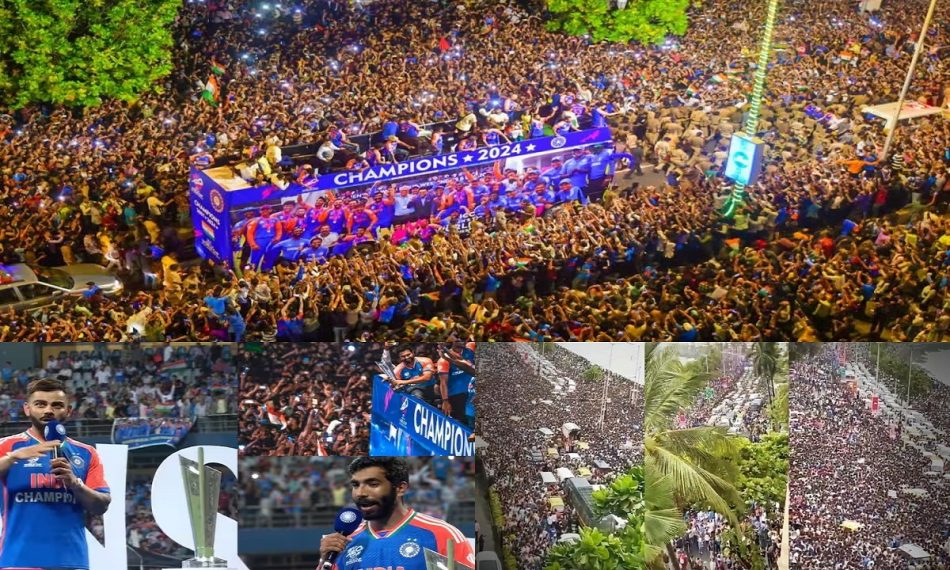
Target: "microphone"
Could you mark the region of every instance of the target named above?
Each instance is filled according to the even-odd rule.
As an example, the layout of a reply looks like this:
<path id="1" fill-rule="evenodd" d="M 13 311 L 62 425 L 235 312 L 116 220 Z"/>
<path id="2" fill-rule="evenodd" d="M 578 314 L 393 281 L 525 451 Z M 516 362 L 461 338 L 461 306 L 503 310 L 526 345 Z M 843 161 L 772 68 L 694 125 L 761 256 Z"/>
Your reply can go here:
<path id="1" fill-rule="evenodd" d="M 59 441 L 60 445 L 53 449 L 53 457 L 54 459 L 59 457 L 59 451 L 66 438 L 66 430 L 63 424 L 54 419 L 49 421 L 44 428 L 44 439 L 47 441 Z"/>
<path id="2" fill-rule="evenodd" d="M 334 531 L 348 537 L 361 525 L 363 518 L 362 513 L 357 509 L 350 507 L 345 507 L 338 512 L 334 522 Z M 327 555 L 326 559 L 319 570 L 332 570 L 334 563 L 339 553 L 331 550 Z"/>

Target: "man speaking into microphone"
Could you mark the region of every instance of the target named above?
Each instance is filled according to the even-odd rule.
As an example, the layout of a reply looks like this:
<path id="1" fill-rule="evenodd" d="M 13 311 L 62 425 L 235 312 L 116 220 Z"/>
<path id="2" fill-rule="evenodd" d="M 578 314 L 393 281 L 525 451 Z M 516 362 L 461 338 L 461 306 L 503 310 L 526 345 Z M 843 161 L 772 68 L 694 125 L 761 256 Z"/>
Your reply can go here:
<path id="1" fill-rule="evenodd" d="M 29 383 L 23 410 L 33 426 L 23 433 L 0 439 L 0 482 L 4 495 L 3 533 L 0 537 L 0 569 L 89 570 L 89 559 L 84 525 L 86 514 L 101 515 L 107 510 L 111 499 L 102 464 L 94 448 L 67 437 L 62 424 L 70 414 L 65 385 L 58 380 L 40 379 Z"/>
<path id="2" fill-rule="evenodd" d="M 426 570 L 425 550 L 430 550 L 446 557 L 453 550 L 457 568 L 475 568 L 475 561 L 473 549 L 462 533 L 455 527 L 439 519 L 417 512 L 403 503 L 403 498 L 409 487 L 409 463 L 404 459 L 396 457 L 360 457 L 348 466 L 352 498 L 365 521 L 349 536 L 338 533 L 324 535 L 320 545 L 321 562 L 317 570 L 373 570 L 380 568 L 395 570 Z"/>

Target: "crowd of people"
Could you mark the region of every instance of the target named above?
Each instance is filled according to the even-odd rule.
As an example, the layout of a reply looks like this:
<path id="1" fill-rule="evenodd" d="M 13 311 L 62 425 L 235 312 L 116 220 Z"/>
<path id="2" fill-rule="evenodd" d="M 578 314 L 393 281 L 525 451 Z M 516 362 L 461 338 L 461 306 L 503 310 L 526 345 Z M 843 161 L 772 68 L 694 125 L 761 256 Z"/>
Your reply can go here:
<path id="1" fill-rule="evenodd" d="M 615 381 L 610 384 L 609 402 L 603 402 L 603 386 L 599 383 L 585 383 L 583 375 L 591 363 L 556 345 L 545 344 L 541 355 L 539 346 L 524 343 L 488 344 L 479 345 L 479 358 L 482 383 L 476 429 L 487 445 L 480 453 L 489 487 L 498 494 L 503 512 L 505 528 L 497 529 L 518 562 L 518 567 L 533 570 L 542 568 L 548 551 L 563 534 L 579 529 L 577 507 L 568 499 L 565 484 L 545 484 L 540 472 L 556 473 L 558 468 L 570 469 L 574 474 L 584 465 L 592 472 L 589 482 L 605 485 L 632 466 L 643 462 L 643 387 L 630 381 Z M 557 362 L 554 375 L 573 378 L 575 388 L 556 391 L 551 386 L 556 379 L 538 375 L 538 370 L 548 370 L 552 362 Z M 576 424 L 580 431 L 564 437 L 563 426 L 568 423 Z M 595 469 L 595 461 L 603 461 L 610 467 L 605 470 Z M 563 507 L 552 506 L 549 499 L 562 498 Z M 552 436 L 541 433 L 542 427 L 551 430 Z M 572 460 L 568 453 L 577 453 L 580 459 Z M 606 422 L 600 424 L 603 411 Z M 539 367 L 538 358 L 546 360 Z"/>
<path id="2" fill-rule="evenodd" d="M 242 478 L 239 486 L 238 499 L 242 527 L 302 526 L 300 518 L 320 507 L 328 507 L 326 520 L 318 524 L 330 525 L 336 510 L 351 503 L 349 480 L 346 469 L 349 459 L 323 459 L 298 457 L 275 460 L 266 456 L 243 459 L 242 467 L 249 475 Z M 420 468 L 412 472 L 409 489 L 404 496 L 406 503 L 416 510 L 445 520 L 450 508 L 457 503 L 474 501 L 474 463 L 470 460 L 436 457 L 423 459 L 409 459 Z"/>
<path id="3" fill-rule="evenodd" d="M 714 0 L 693 11 L 687 35 L 655 47 L 600 44 L 547 32 L 539 10 L 513 2 L 418 4 L 389 0 L 363 4 L 305 1 L 292 8 L 225 0 L 184 4 L 175 25 L 176 65 L 161 94 L 146 94 L 134 105 L 112 101 L 82 112 L 30 107 L 2 122 L 2 212 L 8 229 L 0 238 L 2 260 L 53 266 L 76 261 L 98 262 L 118 272 L 128 287 L 116 300 L 96 293 L 62 299 L 44 308 L 0 314 L 0 340 L 187 339 L 330 340 L 335 323 L 358 316 L 346 329 L 351 338 L 384 339 L 715 340 L 878 338 L 889 340 L 940 340 L 950 324 L 944 310 L 945 278 L 948 125 L 940 118 L 926 118 L 898 132 L 893 154 L 881 164 L 882 124 L 861 114 L 861 104 L 895 100 L 927 2 L 887 3 L 873 15 L 813 0 L 786 3 L 775 30 L 778 56 L 770 68 L 759 133 L 769 144 L 765 170 L 729 224 L 718 213 L 730 190 L 720 177 L 729 138 L 743 122 L 764 6 L 750 0 Z M 392 160 L 405 160 L 404 152 L 447 152 L 453 144 L 493 144 L 497 137 L 530 137 L 610 123 L 633 169 L 649 162 L 667 174 L 667 183 L 636 189 L 625 176 L 612 176 L 601 202 L 547 208 L 533 202 L 513 215 L 449 222 L 448 232 L 423 222 L 393 240 L 375 240 L 373 255 L 321 260 L 322 241 L 313 256 L 268 273 L 191 263 L 186 180 L 190 157 L 229 160 L 299 143 L 330 142 L 341 152 L 384 155 L 393 144 Z M 946 7 L 939 6 L 909 97 L 944 105 L 946 62 L 937 49 L 947 40 Z M 348 229 L 394 214 L 404 189 L 351 204 Z M 213 64 L 223 68 L 219 105 L 213 108 L 198 97 Z"/>
<path id="4" fill-rule="evenodd" d="M 369 454 L 369 433 L 371 422 L 372 376 L 378 371 L 377 364 L 382 359 L 383 345 L 378 343 L 273 343 L 244 345 L 237 359 L 240 375 L 239 449 L 242 455 L 325 455 L 356 456 Z"/>
<path id="5" fill-rule="evenodd" d="M 843 364 L 863 363 L 868 370 L 873 370 L 873 360 L 852 350 L 845 358 L 834 344 L 828 344 L 815 356 L 800 359 L 790 364 L 790 385 L 795 395 L 791 400 L 791 438 L 794 443 L 789 476 L 791 494 L 790 523 L 797 534 L 791 545 L 791 569 L 843 568 L 946 568 L 950 563 L 947 541 L 950 534 L 946 505 L 950 504 L 950 488 L 942 476 L 936 478 L 926 475 L 932 462 L 910 443 L 916 438 L 906 432 L 902 436 L 890 427 L 897 419 L 897 409 L 874 415 L 867 402 L 838 375 Z M 917 545 L 930 556 L 918 566 L 911 566 L 910 558 L 898 548 L 910 544 Z M 922 489 L 922 494 L 907 492 Z"/>
<path id="6" fill-rule="evenodd" d="M 183 347 L 166 343 L 153 346 L 131 345 L 128 349 L 112 351 L 99 349 L 62 351 L 59 355 L 50 354 L 41 367 L 18 368 L 7 362 L 0 372 L 3 382 L 0 392 L 0 422 L 25 422 L 22 405 L 25 399 L 27 383 L 34 379 L 48 377 L 62 380 L 66 385 L 72 409 L 71 421 L 131 418 L 150 420 L 191 420 L 216 415 L 236 413 L 235 395 L 237 387 L 237 378 L 233 361 L 221 345 Z"/>
<path id="7" fill-rule="evenodd" d="M 688 570 L 731 570 L 744 567 L 733 558 L 734 551 L 724 539 L 724 534 L 730 530 L 731 526 L 725 517 L 713 511 L 687 511 L 685 517 L 688 528 L 687 533 L 675 543 L 677 560 L 681 569 Z M 761 506 L 753 506 L 741 520 L 742 530 L 756 533 L 758 545 L 769 568 L 776 568 L 781 546 L 781 521 L 775 508 L 767 509 Z"/>

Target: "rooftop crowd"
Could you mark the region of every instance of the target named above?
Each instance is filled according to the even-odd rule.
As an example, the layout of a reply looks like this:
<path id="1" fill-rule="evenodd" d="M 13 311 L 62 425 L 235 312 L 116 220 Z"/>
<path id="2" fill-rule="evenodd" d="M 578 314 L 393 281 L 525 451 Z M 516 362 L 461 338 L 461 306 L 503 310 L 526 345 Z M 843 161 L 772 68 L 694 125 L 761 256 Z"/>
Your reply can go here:
<path id="1" fill-rule="evenodd" d="M 908 568 L 907 558 L 896 548 L 904 544 L 915 544 L 931 555 L 928 563 L 919 568 L 946 568 L 950 561 L 950 554 L 945 547 L 950 531 L 946 505 L 950 503 L 950 491 L 944 479 L 926 476 L 930 461 L 890 428 L 897 420 L 888 413 L 873 416 L 868 405 L 836 375 L 840 362 L 835 345 L 827 345 L 818 356 L 793 362 L 790 371 L 790 381 L 795 397 L 791 399 L 792 449 L 789 478 L 791 495 L 790 522 L 798 537 L 792 541 L 791 569 L 843 568 Z M 903 487 L 925 490 L 926 495 L 918 497 L 904 492 Z M 841 527 L 845 521 L 854 521 L 863 526 L 853 531 Z M 873 370 L 873 361 L 864 354 L 862 360 L 867 370 Z"/>
<path id="2" fill-rule="evenodd" d="M 1 155 L 1 260 L 54 266 L 74 261 L 96 261 L 118 272 L 128 287 L 116 300 L 91 292 L 41 309 L 0 315 L 0 341 L 126 339 L 330 340 L 339 327 L 352 339 L 538 338 L 572 340 L 720 340 L 878 338 L 889 340 L 940 340 L 950 325 L 944 310 L 947 188 L 948 126 L 940 117 L 921 120 L 899 132 L 891 160 L 876 162 L 883 142 L 881 122 L 861 115 L 860 104 L 895 100 L 926 1 L 887 3 L 875 17 L 816 0 L 785 3 L 777 29 L 778 58 L 772 67 L 759 132 L 770 144 L 764 176 L 730 224 L 717 213 L 729 190 L 719 177 L 730 135 L 740 127 L 764 5 L 750 0 L 711 0 L 692 15 L 688 36 L 653 48 L 598 44 L 545 32 L 539 11 L 510 2 L 419 4 L 382 0 L 367 5 L 308 1 L 263 12 L 256 3 L 220 0 L 184 5 L 176 23 L 176 67 L 160 94 L 145 95 L 133 106 L 113 101 L 82 113 L 34 107 L 3 119 Z M 265 274 L 190 262 L 186 172 L 191 159 L 253 156 L 282 145 L 335 141 L 338 153 L 356 151 L 343 139 L 370 132 L 380 160 L 404 160 L 404 152 L 442 152 L 439 127 L 425 138 L 429 122 L 444 123 L 446 141 L 474 140 L 475 145 L 572 129 L 609 122 L 632 168 L 613 179 L 600 203 L 535 198 L 504 213 L 476 208 L 474 199 L 429 201 L 414 190 L 430 217 L 376 241 L 373 256 L 324 259 L 319 252 Z M 946 6 L 940 6 L 910 96 L 938 105 L 946 103 L 946 60 L 936 48 L 947 43 Z M 382 217 L 394 216 L 401 187 L 364 202 L 350 200 L 336 238 L 362 242 Z M 198 97 L 212 61 L 222 66 L 221 105 L 212 108 Z M 667 173 L 667 184 L 634 189 L 627 176 L 647 162 Z M 912 219 L 899 210 L 911 201 L 929 215 Z"/>
<path id="3" fill-rule="evenodd" d="M 543 358 L 556 362 L 559 373 L 575 378 L 577 387 L 575 391 L 555 394 L 548 379 L 538 377 L 537 348 L 526 344 L 491 344 L 479 345 L 479 358 L 482 379 L 476 430 L 489 446 L 481 451 L 489 484 L 499 495 L 505 519 L 505 528 L 499 530 L 518 561 L 518 567 L 533 570 L 542 568 L 548 550 L 561 535 L 579 529 L 579 520 L 563 485 L 549 486 L 542 483 L 541 471 L 554 472 L 561 466 L 576 474 L 581 463 L 595 473 L 594 461 L 604 461 L 610 466 L 609 473 L 591 476 L 590 483 L 606 484 L 629 467 L 642 462 L 643 399 L 641 386 L 629 381 L 612 381 L 604 428 L 599 425 L 603 390 L 599 383 L 587 384 L 581 377 L 591 363 L 562 348 L 545 345 Z M 576 424 L 581 430 L 571 443 L 562 436 L 561 427 L 568 422 Z M 565 507 L 559 513 L 549 505 L 549 498 L 563 498 Z M 570 461 L 568 447 L 580 456 L 579 462 Z M 555 433 L 551 436 L 544 436 L 538 428 L 547 428 Z M 549 455 L 548 448 L 556 448 L 557 455 Z M 588 448 L 577 445 L 578 441 L 587 442 Z"/>

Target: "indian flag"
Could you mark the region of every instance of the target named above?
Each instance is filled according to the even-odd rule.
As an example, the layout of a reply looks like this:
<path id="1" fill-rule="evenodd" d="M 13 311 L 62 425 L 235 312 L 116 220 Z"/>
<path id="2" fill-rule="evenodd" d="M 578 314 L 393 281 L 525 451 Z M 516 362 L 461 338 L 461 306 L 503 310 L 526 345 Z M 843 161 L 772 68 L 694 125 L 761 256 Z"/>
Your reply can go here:
<path id="1" fill-rule="evenodd" d="M 224 74 L 225 70 L 224 66 L 218 62 L 215 58 L 212 58 L 210 64 L 211 70 L 214 75 L 219 75 L 219 76 Z"/>
<path id="2" fill-rule="evenodd" d="M 220 91 L 216 77 L 212 74 L 210 75 L 201 95 L 202 99 L 203 99 L 213 106 L 217 106 L 220 98 Z"/>
<path id="3" fill-rule="evenodd" d="M 201 228 L 205 235 L 212 239 L 216 238 L 215 235 L 214 228 L 205 220 L 201 220 Z"/>
<path id="4" fill-rule="evenodd" d="M 840 58 L 845 61 L 851 61 L 855 59 L 856 55 L 850 51 L 842 51 L 840 54 Z"/>
<path id="5" fill-rule="evenodd" d="M 161 369 L 162 373 L 170 373 L 183 371 L 189 368 L 187 360 L 183 359 L 177 359 L 175 360 L 170 360 L 167 362 L 162 364 Z M 213 238 L 213 231 L 212 236 Z"/>
<path id="6" fill-rule="evenodd" d="M 725 74 L 721 73 L 713 76 L 709 81 L 715 84 L 720 84 L 725 82 L 728 78 Z"/>

